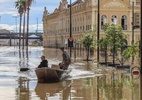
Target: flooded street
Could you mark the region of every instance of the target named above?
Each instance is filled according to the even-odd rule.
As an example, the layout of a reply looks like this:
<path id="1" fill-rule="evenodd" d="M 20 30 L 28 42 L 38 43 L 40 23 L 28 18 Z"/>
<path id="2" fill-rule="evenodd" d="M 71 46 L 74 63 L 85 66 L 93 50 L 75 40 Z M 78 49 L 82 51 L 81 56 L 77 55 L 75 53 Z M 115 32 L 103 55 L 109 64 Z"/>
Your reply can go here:
<path id="1" fill-rule="evenodd" d="M 69 68 L 72 69 L 71 74 L 70 72 L 70 77 L 63 81 L 58 83 L 39 83 L 37 82 L 37 78 L 35 73 L 35 69 L 38 65 L 40 62 L 40 56 L 45 55 L 49 63 L 49 67 L 53 64 L 58 64 L 62 59 L 61 54 L 63 53 L 58 49 L 53 49 L 38 47 L 29 47 L 29 52 L 28 57 L 24 50 L 23 52 L 18 52 L 18 47 L 0 47 L 0 100 L 141 100 L 140 85 L 140 80 L 139 76 L 134 76 L 132 77 L 129 70 L 116 70 L 115 68 L 103 66 L 99 66 L 99 68 L 97 68 L 97 64 L 96 63 L 91 61 L 87 63 L 87 62 L 82 60 L 86 57 L 83 53 L 77 52 L 76 53 L 76 59 L 74 59 L 74 52 L 72 55 L 72 62 Z M 23 67 L 31 69 L 29 71 L 21 72 L 18 70 Z"/>

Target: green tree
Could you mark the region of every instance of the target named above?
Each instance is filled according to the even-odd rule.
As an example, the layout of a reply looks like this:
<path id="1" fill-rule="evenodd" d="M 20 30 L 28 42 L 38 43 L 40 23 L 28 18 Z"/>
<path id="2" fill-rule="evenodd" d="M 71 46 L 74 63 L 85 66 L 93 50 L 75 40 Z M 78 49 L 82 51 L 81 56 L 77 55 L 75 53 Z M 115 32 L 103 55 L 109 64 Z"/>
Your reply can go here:
<path id="1" fill-rule="evenodd" d="M 90 32 L 86 33 L 88 32 L 86 32 L 82 34 L 82 38 L 80 40 L 80 44 L 81 44 L 85 47 L 86 53 L 86 61 L 89 61 L 89 52 L 91 47 L 95 47 L 94 46 L 96 40 L 94 39 L 96 39 L 95 36 L 96 36 L 94 31 Z"/>
<path id="2" fill-rule="evenodd" d="M 130 59 L 130 58 L 135 56 L 139 50 L 138 45 L 139 42 L 138 41 L 132 44 L 132 45 L 128 47 L 122 52 L 121 57 L 122 58 L 118 59 L 121 65 L 125 65 L 123 64 Z"/>
<path id="3" fill-rule="evenodd" d="M 100 49 L 100 51 L 104 53 L 105 57 L 105 63 L 107 63 L 107 47 L 108 43 L 106 38 L 104 37 L 102 37 L 98 42 Z"/>
<path id="4" fill-rule="evenodd" d="M 111 49 L 113 50 L 113 66 L 115 62 L 114 63 L 116 52 L 117 54 L 117 50 L 124 45 L 125 45 L 124 40 L 126 39 L 126 35 L 124 34 L 122 30 L 123 30 L 121 26 L 115 25 L 113 24 L 109 25 L 107 24 L 104 30 L 105 32 L 105 37 L 107 41 L 108 45 L 110 48 Z"/>

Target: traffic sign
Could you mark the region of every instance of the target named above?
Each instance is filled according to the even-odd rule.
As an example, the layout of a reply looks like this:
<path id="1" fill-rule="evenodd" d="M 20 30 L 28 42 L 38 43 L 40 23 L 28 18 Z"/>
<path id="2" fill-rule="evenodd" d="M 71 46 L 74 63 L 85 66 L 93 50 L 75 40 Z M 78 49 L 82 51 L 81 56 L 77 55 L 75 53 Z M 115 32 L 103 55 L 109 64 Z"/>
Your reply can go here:
<path id="1" fill-rule="evenodd" d="M 74 40 L 71 36 L 69 39 L 68 37 L 68 47 L 73 47 L 73 44 Z"/>

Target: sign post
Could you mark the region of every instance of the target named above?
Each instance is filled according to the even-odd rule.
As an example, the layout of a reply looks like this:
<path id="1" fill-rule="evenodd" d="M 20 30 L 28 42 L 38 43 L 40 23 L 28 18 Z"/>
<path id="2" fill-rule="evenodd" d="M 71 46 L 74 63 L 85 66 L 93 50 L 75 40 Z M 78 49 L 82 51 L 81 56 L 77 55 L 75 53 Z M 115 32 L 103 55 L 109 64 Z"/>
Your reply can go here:
<path id="1" fill-rule="evenodd" d="M 69 38 L 68 39 L 68 47 L 73 47 L 74 41 L 75 40 L 71 37 Z"/>

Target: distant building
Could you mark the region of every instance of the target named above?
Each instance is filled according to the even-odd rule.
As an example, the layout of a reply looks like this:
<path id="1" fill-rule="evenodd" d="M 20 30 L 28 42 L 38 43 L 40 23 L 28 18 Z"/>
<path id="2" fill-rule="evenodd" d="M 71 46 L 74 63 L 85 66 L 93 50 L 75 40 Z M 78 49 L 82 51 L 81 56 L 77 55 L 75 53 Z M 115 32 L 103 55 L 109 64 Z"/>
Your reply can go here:
<path id="1" fill-rule="evenodd" d="M 41 44 L 40 37 L 34 34 L 33 34 L 29 36 L 29 45 L 36 45 Z"/>
<path id="2" fill-rule="evenodd" d="M 15 46 L 13 45 L 18 46 L 19 44 L 19 33 L 10 32 L 9 30 L 3 29 L 4 30 L 0 30 L 0 45 L 7 46 Z M 29 33 L 28 39 L 29 45 L 41 45 L 42 44 L 41 37 L 42 37 L 42 33 L 37 33 L 39 34 L 35 33 Z M 26 42 L 25 38 L 23 37 L 23 33 L 21 36 L 21 45 L 23 45 L 23 40 L 24 38 L 24 42 Z"/>
<path id="3" fill-rule="evenodd" d="M 0 29 L 0 33 L 10 33 L 10 31 L 5 29 Z"/>
<path id="4" fill-rule="evenodd" d="M 98 7 L 98 1 L 100 1 L 100 36 L 101 38 L 104 34 L 103 28 L 106 22 L 107 23 L 112 24 L 112 23 L 115 24 L 122 26 L 122 27 L 124 31 L 127 35 L 127 38 L 128 44 L 131 44 L 132 38 L 132 32 L 133 28 L 135 29 L 134 32 L 134 40 L 138 40 L 140 36 L 139 37 L 140 32 L 138 26 L 139 28 L 140 22 L 140 0 L 77 0 L 71 4 L 72 8 L 72 37 L 77 41 L 82 37 L 81 33 L 94 30 L 94 29 L 98 29 L 97 28 L 98 19 L 97 21 Z M 59 6 L 55 9 L 53 13 L 49 13 L 45 6 L 45 8 L 43 14 L 43 32 L 44 30 L 43 37 L 43 43 L 44 47 L 55 47 L 63 45 L 64 47 L 67 43 L 67 39 L 69 38 L 70 34 L 70 4 L 68 4 L 67 0 L 61 0 Z M 134 16 L 131 15 L 133 15 L 133 7 L 134 9 Z M 134 6 L 132 5 L 133 3 L 131 2 L 134 2 Z M 133 24 L 136 27 L 132 27 Z M 134 22 L 132 19 L 134 17 Z"/>

